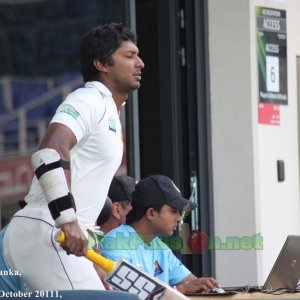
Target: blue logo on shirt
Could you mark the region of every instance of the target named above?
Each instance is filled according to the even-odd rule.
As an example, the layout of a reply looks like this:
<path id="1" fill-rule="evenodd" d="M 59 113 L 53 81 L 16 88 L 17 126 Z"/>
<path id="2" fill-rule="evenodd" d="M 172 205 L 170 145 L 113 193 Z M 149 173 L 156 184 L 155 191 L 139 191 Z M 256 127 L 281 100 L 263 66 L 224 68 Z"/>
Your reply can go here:
<path id="1" fill-rule="evenodd" d="M 154 262 L 154 268 L 155 266 L 154 272 L 154 276 L 156 277 L 163 273 L 164 272 L 160 265 L 159 264 L 157 260 Z"/>

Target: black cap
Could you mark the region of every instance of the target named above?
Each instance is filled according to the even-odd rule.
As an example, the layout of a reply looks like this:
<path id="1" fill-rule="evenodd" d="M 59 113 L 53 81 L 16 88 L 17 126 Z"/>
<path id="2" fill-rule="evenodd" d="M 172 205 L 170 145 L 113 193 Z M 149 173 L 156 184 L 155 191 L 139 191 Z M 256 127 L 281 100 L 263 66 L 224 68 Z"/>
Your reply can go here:
<path id="1" fill-rule="evenodd" d="M 141 180 L 136 184 L 134 192 L 132 194 L 132 204 L 133 208 L 146 208 L 157 205 L 163 204 L 167 204 L 176 209 L 183 211 L 190 211 L 196 207 L 195 203 L 184 198 L 178 188 L 170 178 L 166 176 L 162 175 L 151 175 Z"/>
<path id="2" fill-rule="evenodd" d="M 133 177 L 127 176 L 115 176 L 112 181 L 109 189 L 108 196 L 111 200 L 113 202 L 117 202 L 126 200 L 131 202 L 132 200 L 132 193 L 134 189 L 136 182 L 136 181 Z"/>
<path id="3" fill-rule="evenodd" d="M 107 196 L 106 201 L 97 219 L 96 223 L 99 227 L 100 226 L 107 222 L 110 217 L 112 214 L 112 202 L 110 198 L 108 197 Z"/>

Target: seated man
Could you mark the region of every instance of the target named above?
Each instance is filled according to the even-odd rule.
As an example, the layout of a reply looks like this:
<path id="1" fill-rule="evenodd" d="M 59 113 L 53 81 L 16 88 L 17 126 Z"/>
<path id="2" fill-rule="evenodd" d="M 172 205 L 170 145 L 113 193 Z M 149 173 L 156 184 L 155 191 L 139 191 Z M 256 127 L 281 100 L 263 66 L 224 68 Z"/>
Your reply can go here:
<path id="1" fill-rule="evenodd" d="M 132 208 L 131 204 L 132 198 L 132 193 L 135 187 L 136 181 L 133 177 L 127 176 L 114 176 L 109 189 L 105 204 L 97 219 L 95 228 L 88 230 L 89 234 L 89 248 L 91 248 L 98 251 L 99 243 L 103 237 L 105 233 L 106 233 L 122 224 L 126 224 L 126 217 L 128 213 Z"/>
<path id="2" fill-rule="evenodd" d="M 116 261 L 122 258 L 136 266 L 140 267 L 151 275 L 172 286 L 176 286 L 177 290 L 184 294 L 203 290 L 205 293 L 219 286 L 217 281 L 213 278 L 198 278 L 189 271 L 180 261 L 166 244 L 161 241 L 160 237 L 171 236 L 181 218 L 180 212 L 184 210 L 191 209 L 195 207 L 194 203 L 182 197 L 181 193 L 169 177 L 161 175 L 154 175 L 141 180 L 135 187 L 132 197 L 132 209 L 127 217 L 127 225 L 122 225 L 106 234 L 100 243 L 101 253 L 108 258 Z"/>
<path id="3" fill-rule="evenodd" d="M 113 229 L 117 227 L 121 224 L 126 224 L 126 216 L 131 209 L 132 194 L 136 181 L 133 177 L 127 176 L 115 176 L 112 181 L 109 189 L 108 196 L 112 203 L 112 210 L 111 215 L 106 222 L 101 217 L 101 213 L 97 220 L 97 224 L 101 230 L 104 234 Z"/>

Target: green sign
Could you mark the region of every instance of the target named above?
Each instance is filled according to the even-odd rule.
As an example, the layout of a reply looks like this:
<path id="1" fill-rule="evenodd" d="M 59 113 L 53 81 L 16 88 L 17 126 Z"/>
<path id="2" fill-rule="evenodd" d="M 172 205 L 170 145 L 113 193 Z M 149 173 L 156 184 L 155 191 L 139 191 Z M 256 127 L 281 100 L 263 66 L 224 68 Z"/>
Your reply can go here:
<path id="1" fill-rule="evenodd" d="M 258 72 L 259 72 L 259 102 L 278 104 L 288 104 L 287 83 L 287 45 L 286 22 L 286 12 L 287 11 L 262 7 L 256 7 L 257 35 Z"/>

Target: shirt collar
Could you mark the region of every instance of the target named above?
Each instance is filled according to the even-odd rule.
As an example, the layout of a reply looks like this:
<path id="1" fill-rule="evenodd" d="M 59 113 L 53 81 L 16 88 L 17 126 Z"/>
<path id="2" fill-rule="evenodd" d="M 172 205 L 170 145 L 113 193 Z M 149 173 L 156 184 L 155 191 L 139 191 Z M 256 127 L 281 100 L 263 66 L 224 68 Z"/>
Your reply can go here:
<path id="1" fill-rule="evenodd" d="M 85 87 L 94 87 L 98 89 L 100 93 L 104 94 L 102 95 L 109 97 L 107 96 L 112 96 L 112 94 L 108 88 L 100 82 L 98 81 L 90 81 L 85 83 Z"/>
<path id="2" fill-rule="evenodd" d="M 123 224 L 119 226 L 125 227 L 126 228 L 128 232 L 132 233 L 136 233 L 138 236 L 138 237 L 144 245 L 144 247 L 148 249 L 148 248 L 151 249 L 153 248 L 153 244 L 158 242 L 156 241 L 161 239 L 158 237 L 154 237 L 150 242 L 150 244 L 148 244 L 145 242 L 134 228 L 127 224 Z"/>

